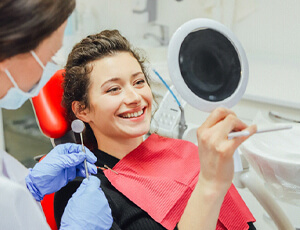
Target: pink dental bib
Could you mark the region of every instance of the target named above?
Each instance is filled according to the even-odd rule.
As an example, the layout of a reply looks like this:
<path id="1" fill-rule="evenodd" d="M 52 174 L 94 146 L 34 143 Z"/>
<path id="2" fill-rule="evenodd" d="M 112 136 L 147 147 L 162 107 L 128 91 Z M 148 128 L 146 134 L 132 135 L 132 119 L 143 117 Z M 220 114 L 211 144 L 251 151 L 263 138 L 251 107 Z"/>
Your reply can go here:
<path id="1" fill-rule="evenodd" d="M 200 170 L 200 165 L 197 146 L 187 141 L 180 140 L 161 137 L 155 134 L 151 134 L 144 142 L 118 162 L 113 168 L 114 172 L 110 170 L 104 170 L 105 175 L 114 187 L 151 216 L 155 221 L 161 224 L 168 229 L 173 229 L 179 221 L 182 215 L 193 190 L 195 188 Z M 233 185 L 232 185 L 225 197 L 222 205 L 218 222 L 217 229 L 248 229 L 248 222 L 253 222 L 255 220 Z"/>

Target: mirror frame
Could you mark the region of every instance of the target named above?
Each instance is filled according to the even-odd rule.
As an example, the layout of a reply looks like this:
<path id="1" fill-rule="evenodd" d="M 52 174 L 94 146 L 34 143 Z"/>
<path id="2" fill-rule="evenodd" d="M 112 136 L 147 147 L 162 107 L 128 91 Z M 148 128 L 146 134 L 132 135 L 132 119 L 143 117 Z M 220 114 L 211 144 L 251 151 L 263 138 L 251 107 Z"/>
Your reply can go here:
<path id="1" fill-rule="evenodd" d="M 242 46 L 236 37 L 227 27 L 220 23 L 216 21 L 209 19 L 203 18 L 199 18 L 188 21 L 178 28 L 171 38 L 168 49 L 168 67 L 171 80 L 175 87 L 178 92 L 187 103 L 200 110 L 206 112 L 210 112 L 218 107 L 223 107 L 230 108 L 237 104 L 242 97 L 245 91 L 248 82 L 249 70 L 248 61 L 244 50 Z M 216 31 L 220 33 L 226 37 L 231 43 L 235 49 L 239 58 L 241 66 L 241 77 L 238 85 L 233 94 L 221 101 L 214 102 L 203 99 L 198 96 L 191 91 L 186 84 L 181 74 L 179 63 L 179 54 L 182 42 L 183 42 L 187 35 L 194 31 L 201 29 L 211 29 Z"/>

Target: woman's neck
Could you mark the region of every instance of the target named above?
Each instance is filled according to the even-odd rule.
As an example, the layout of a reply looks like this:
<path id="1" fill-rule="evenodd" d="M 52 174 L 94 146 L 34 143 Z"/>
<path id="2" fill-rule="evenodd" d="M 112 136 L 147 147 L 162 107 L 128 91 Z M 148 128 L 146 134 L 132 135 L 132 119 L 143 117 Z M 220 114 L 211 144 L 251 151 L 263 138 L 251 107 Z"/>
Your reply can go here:
<path id="1" fill-rule="evenodd" d="M 119 159 L 121 159 L 125 156 L 130 152 L 139 146 L 143 141 L 143 136 L 132 138 L 121 138 L 117 139 L 112 137 L 103 136 L 98 138 L 97 139 L 98 145 L 98 149 L 99 149 Z"/>

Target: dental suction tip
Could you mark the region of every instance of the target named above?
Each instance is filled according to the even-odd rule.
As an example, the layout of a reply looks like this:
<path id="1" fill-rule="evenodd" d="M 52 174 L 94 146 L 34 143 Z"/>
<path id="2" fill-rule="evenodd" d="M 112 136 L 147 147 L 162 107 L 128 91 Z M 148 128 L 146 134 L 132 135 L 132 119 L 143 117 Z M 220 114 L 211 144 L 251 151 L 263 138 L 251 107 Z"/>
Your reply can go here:
<path id="1" fill-rule="evenodd" d="M 85 127 L 84 123 L 80 120 L 79 119 L 75 119 L 77 120 L 74 120 L 71 124 L 72 131 L 76 133 L 80 133 L 83 132 L 83 131 Z"/>

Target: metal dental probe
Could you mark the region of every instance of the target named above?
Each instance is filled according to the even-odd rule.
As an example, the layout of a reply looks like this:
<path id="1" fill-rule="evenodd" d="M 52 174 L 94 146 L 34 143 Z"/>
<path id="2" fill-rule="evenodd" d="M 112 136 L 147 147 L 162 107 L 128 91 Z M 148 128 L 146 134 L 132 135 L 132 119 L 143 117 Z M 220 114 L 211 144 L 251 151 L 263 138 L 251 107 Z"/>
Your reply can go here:
<path id="1" fill-rule="evenodd" d="M 82 133 L 85 127 L 84 123 L 81 120 L 77 119 L 75 120 L 71 123 L 71 127 L 73 132 L 81 134 L 80 135 L 81 143 L 82 147 L 82 151 L 86 154 L 85 148 L 83 142 L 83 137 Z M 86 158 L 84 161 L 85 172 L 86 174 L 86 178 L 89 179 L 89 175 L 87 165 Z"/>

